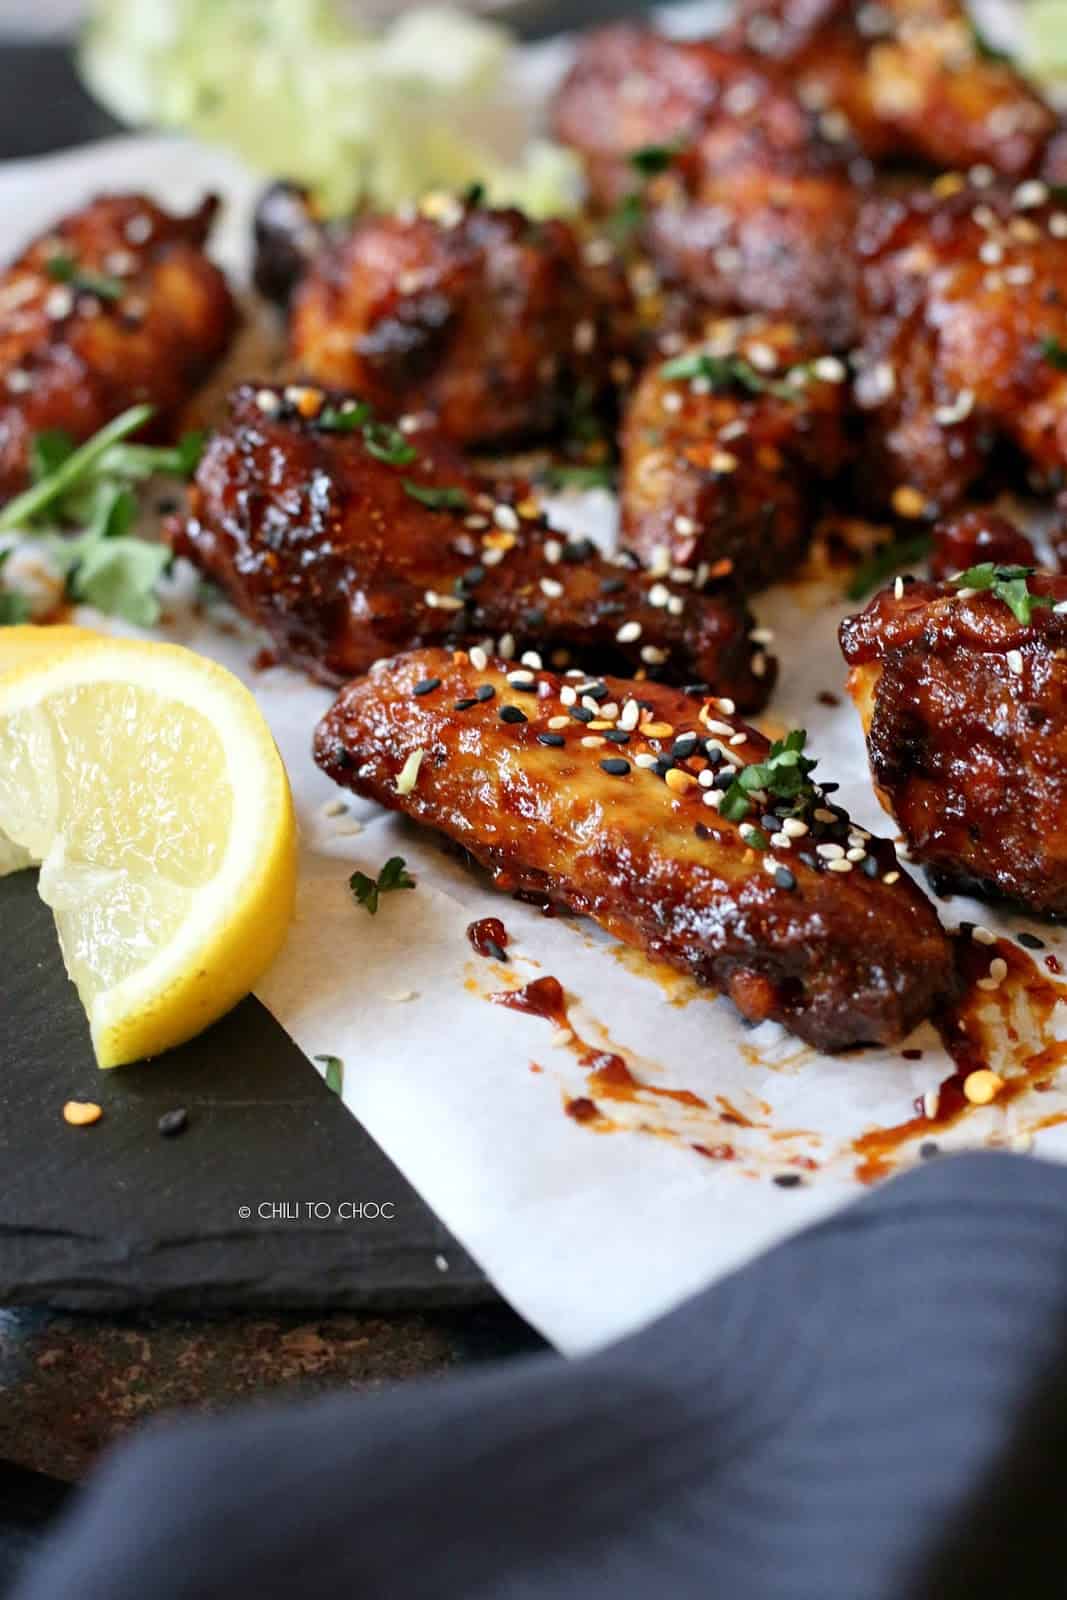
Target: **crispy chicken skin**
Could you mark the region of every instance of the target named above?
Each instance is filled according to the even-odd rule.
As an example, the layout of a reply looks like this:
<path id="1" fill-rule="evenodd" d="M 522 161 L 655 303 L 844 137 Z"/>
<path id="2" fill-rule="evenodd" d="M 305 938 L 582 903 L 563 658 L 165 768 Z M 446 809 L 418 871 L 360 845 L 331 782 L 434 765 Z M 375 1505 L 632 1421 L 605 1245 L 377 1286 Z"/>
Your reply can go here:
<path id="1" fill-rule="evenodd" d="M 624 272 L 608 263 L 589 264 L 570 225 L 560 220 L 535 222 L 513 209 L 492 209 L 442 196 L 430 196 L 417 214 L 366 217 L 321 250 L 292 298 L 289 351 L 297 366 L 316 381 L 360 392 L 386 414 L 428 413 L 447 436 L 466 446 L 513 442 L 550 433 L 565 420 L 581 391 L 590 403 L 609 386 L 612 363 L 629 347 L 631 306 Z"/>
<path id="2" fill-rule="evenodd" d="M 844 428 L 848 369 L 835 357 L 825 355 L 792 324 L 755 318 L 709 324 L 704 337 L 646 371 L 626 407 L 622 437 L 621 518 L 623 543 L 648 563 L 708 564 L 713 572 L 728 570 L 744 590 L 763 588 L 795 566 L 807 547 L 815 518 L 820 485 L 842 468 L 848 449 Z M 668 376 L 681 366 L 682 377 Z"/>
<path id="3" fill-rule="evenodd" d="M 893 503 L 902 514 L 935 514 L 952 507 L 983 472 L 997 443 L 1012 445 L 1025 459 L 1036 487 L 1060 482 L 1067 453 L 1067 248 L 1067 215 L 1039 179 L 1013 188 L 976 188 L 961 181 L 956 192 L 922 191 L 865 205 L 858 230 L 862 332 L 855 397 L 866 414 L 861 490 L 878 504 Z"/>
<path id="4" fill-rule="evenodd" d="M 642 240 L 660 270 L 711 306 L 794 317 L 836 348 L 848 344 L 854 328 L 850 240 L 858 197 L 849 174 L 849 148 L 826 137 L 815 114 L 799 103 L 786 74 L 772 63 L 733 55 L 707 43 L 674 41 L 635 27 L 614 27 L 587 35 L 554 104 L 554 132 L 583 157 L 595 203 L 605 207 L 642 188 Z M 666 171 L 644 183 L 628 158 L 648 144 L 678 148 Z"/>
<path id="5" fill-rule="evenodd" d="M 501 888 L 532 892 L 588 915 L 618 937 L 727 994 L 754 1023 L 773 1017 L 818 1049 L 836 1050 L 870 1041 L 895 1042 L 928 1014 L 952 986 L 950 946 L 928 901 L 896 864 L 892 844 L 854 833 L 846 817 L 817 794 L 802 802 L 811 820 L 800 838 L 777 833 L 768 850 L 755 846 L 706 799 L 721 792 L 698 784 L 697 770 L 726 771 L 767 757 L 767 741 L 713 701 L 698 700 L 665 686 L 607 678 L 581 694 L 573 680 L 534 671 L 517 684 L 499 660 L 479 669 L 464 655 L 424 649 L 381 665 L 372 675 L 347 685 L 315 733 L 315 759 L 338 782 L 443 832 L 489 870 Z M 414 787 L 400 794 L 396 782 L 410 756 L 423 752 Z M 837 871 L 817 846 L 838 844 L 838 863 L 849 848 L 866 852 Z M 591 730 L 621 725 L 624 738 L 602 743 Z"/>
<path id="6" fill-rule="evenodd" d="M 587 541 L 571 542 L 548 526 L 523 490 L 490 489 L 442 439 L 372 425 L 371 430 L 330 431 L 337 408 L 319 389 L 291 386 L 286 390 L 248 386 L 234 392 L 229 423 L 210 438 L 189 495 L 189 515 L 171 527 L 172 543 L 226 589 L 239 607 L 268 631 L 281 654 L 326 682 L 337 682 L 368 669 L 375 660 L 405 648 L 508 638 L 515 652 L 543 651 L 546 659 L 561 651 L 580 666 L 612 665 L 684 682 L 703 681 L 749 709 L 764 705 L 774 681 L 774 664 L 750 638 L 752 619 L 732 590 L 698 592 L 691 578 L 670 583 L 600 557 Z"/>
<path id="7" fill-rule="evenodd" d="M 1036 171 L 1057 128 L 1057 118 L 1038 93 L 1011 65 L 984 57 L 964 5 L 952 0 L 818 0 L 741 0 L 735 20 L 722 42 L 730 48 L 757 52 L 790 68 L 801 99 L 836 120 L 875 161 L 910 159 L 939 167 L 964 169 L 979 163 L 1009 178 Z"/>
<path id="8" fill-rule="evenodd" d="M 863 612 L 842 623 L 841 645 L 851 668 L 850 688 L 864 724 L 873 777 L 883 804 L 900 824 L 912 855 L 927 867 L 938 886 L 981 894 L 1005 896 L 1039 914 L 1067 916 L 1067 613 L 1067 578 L 1039 575 L 1028 578 L 1029 592 L 1054 603 L 1034 607 L 1030 625 L 1018 621 L 1006 602 L 988 590 L 959 592 L 958 585 L 915 582 L 880 593 Z"/>
<path id="9" fill-rule="evenodd" d="M 148 401 L 157 408 L 151 432 L 163 438 L 178 424 L 182 408 L 227 347 L 236 323 L 236 310 L 223 275 L 202 250 L 218 203 L 209 197 L 190 217 L 173 217 L 140 194 L 102 196 L 61 221 L 29 246 L 0 277 L 0 497 L 9 497 L 26 484 L 30 443 L 38 432 L 60 428 L 82 441 L 132 403 Z"/>

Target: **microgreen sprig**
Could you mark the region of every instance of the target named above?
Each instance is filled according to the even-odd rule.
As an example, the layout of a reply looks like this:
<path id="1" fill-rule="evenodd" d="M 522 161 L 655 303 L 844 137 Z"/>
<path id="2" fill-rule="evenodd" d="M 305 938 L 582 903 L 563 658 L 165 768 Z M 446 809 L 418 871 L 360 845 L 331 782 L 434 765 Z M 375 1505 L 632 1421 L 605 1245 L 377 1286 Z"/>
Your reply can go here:
<path id="1" fill-rule="evenodd" d="M 1031 593 L 1027 582 L 1036 569 L 1023 566 L 999 566 L 994 563 L 981 563 L 966 570 L 952 580 L 958 588 L 991 592 L 1007 604 L 1018 621 L 1025 626 L 1032 622 L 1033 609 L 1040 607 L 1049 608 L 1054 604 L 1052 598 Z"/>
<path id="2" fill-rule="evenodd" d="M 374 880 L 361 871 L 354 872 L 349 879 L 349 887 L 354 899 L 372 915 L 377 913 L 381 895 L 392 891 L 416 888 L 416 884 L 407 871 L 405 859 L 393 856 L 383 866 Z"/>
<path id="3" fill-rule="evenodd" d="M 817 764 L 815 760 L 803 754 L 806 741 L 806 730 L 794 728 L 781 740 L 773 742 L 764 761 L 747 765 L 736 772 L 718 807 L 720 814 L 730 821 L 741 822 L 751 813 L 755 803 L 752 795 L 759 790 L 776 799 L 792 801 L 797 810 L 816 798 L 818 793 L 809 776 Z M 760 829 L 748 828 L 748 835 L 760 835 L 752 841 L 765 850 L 770 845 Z"/>

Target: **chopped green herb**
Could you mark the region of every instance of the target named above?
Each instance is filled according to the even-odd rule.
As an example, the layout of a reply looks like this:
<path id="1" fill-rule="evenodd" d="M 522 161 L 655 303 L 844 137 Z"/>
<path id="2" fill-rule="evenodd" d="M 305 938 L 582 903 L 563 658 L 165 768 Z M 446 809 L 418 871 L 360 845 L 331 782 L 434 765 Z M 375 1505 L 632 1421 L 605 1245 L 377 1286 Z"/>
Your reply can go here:
<path id="1" fill-rule="evenodd" d="M 31 482 L 37 484 L 49 476 L 74 452 L 76 445 L 70 434 L 60 428 L 37 434 L 32 441 L 29 456 L 29 466 Z"/>
<path id="2" fill-rule="evenodd" d="M 1050 597 L 1031 594 L 1027 581 L 1036 569 L 1020 566 L 1005 567 L 989 563 L 981 563 L 959 574 L 953 581 L 960 588 L 991 592 L 1007 604 L 1018 621 L 1025 626 L 1031 624 L 1033 611 L 1037 607 L 1050 608 L 1054 603 Z"/>
<path id="3" fill-rule="evenodd" d="M 408 465 L 417 458 L 417 451 L 398 429 L 389 424 L 375 421 L 367 421 L 363 427 L 363 440 L 368 452 L 376 458 L 390 465 Z"/>
<path id="4" fill-rule="evenodd" d="M 973 47 L 978 57 L 989 62 L 1007 65 L 1013 65 L 1013 58 L 1011 54 L 992 44 L 972 19 L 970 23 Z"/>
<path id="5" fill-rule="evenodd" d="M 701 379 L 706 380 L 714 392 L 722 392 L 738 388 L 754 393 L 769 393 L 779 398 L 797 400 L 800 391 L 799 386 L 766 377 L 740 356 L 715 356 L 702 351 L 688 353 L 664 363 L 659 370 L 660 377 L 667 381 Z"/>
<path id="6" fill-rule="evenodd" d="M 469 505 L 469 498 L 466 492 L 461 489 L 453 487 L 440 487 L 419 485 L 405 478 L 401 483 L 405 492 L 411 498 L 433 510 L 466 510 Z"/>
<path id="7" fill-rule="evenodd" d="M 629 165 L 636 171 L 646 178 L 660 174 L 668 169 L 684 147 L 680 142 L 660 145 L 650 144 L 634 149 L 627 157 Z"/>
<path id="8" fill-rule="evenodd" d="M 315 419 L 315 427 L 321 431 L 329 431 L 344 432 L 353 431 L 371 420 L 373 414 L 371 406 L 365 402 L 349 402 L 340 407 L 324 406 Z"/>
<path id="9" fill-rule="evenodd" d="M 344 1064 L 341 1058 L 331 1054 L 315 1055 L 314 1060 L 323 1064 L 325 1069 L 324 1077 L 327 1088 L 339 1096 L 343 1093 Z"/>
<path id="10" fill-rule="evenodd" d="M 130 408 L 115 418 L 90 439 L 60 461 L 53 470 L 7 504 L 0 513 L 0 531 L 23 529 L 75 487 L 83 485 L 97 470 L 102 459 L 113 446 L 141 428 L 153 414 L 153 407 L 141 404 Z"/>
<path id="11" fill-rule="evenodd" d="M 1041 354 L 1046 361 L 1060 371 L 1067 371 L 1067 348 L 1053 336 L 1044 336 L 1041 342 Z"/>
<path id="12" fill-rule="evenodd" d="M 559 488 L 591 489 L 601 487 L 611 487 L 614 480 L 613 469 L 608 465 L 559 465 L 548 468 L 542 476 L 542 480 L 548 487 Z"/>
<path id="13" fill-rule="evenodd" d="M 619 238 L 624 240 L 633 233 L 642 225 L 645 214 L 644 200 L 641 191 L 633 191 L 622 198 L 611 212 L 608 222 L 610 230 Z"/>
<path id="14" fill-rule="evenodd" d="M 795 809 L 799 810 L 817 797 L 818 792 L 809 778 L 817 763 L 803 754 L 807 731 L 794 728 L 783 739 L 773 742 L 765 761 L 744 766 L 736 772 L 718 807 L 719 813 L 730 821 L 741 822 L 751 813 L 754 803 L 752 796 L 755 791 L 762 791 L 776 799 L 794 802 Z M 745 829 L 746 838 L 763 850 L 769 848 L 769 841 L 759 828 L 752 826 Z"/>
<path id="15" fill-rule="evenodd" d="M 416 885 L 414 880 L 408 875 L 404 858 L 392 857 L 383 865 L 376 880 L 359 871 L 354 872 L 349 879 L 350 890 L 357 902 L 362 905 L 373 915 L 377 913 L 381 894 L 403 889 L 414 889 Z"/>
<path id="16" fill-rule="evenodd" d="M 0 590 L 0 627 L 17 625 L 28 621 L 31 615 L 31 608 L 25 596 L 15 591 Z M 11 554 L 11 548 L 0 550 L 0 570 Z"/>
<path id="17" fill-rule="evenodd" d="M 463 195 L 463 202 L 466 207 L 472 208 L 482 205 L 486 197 L 486 190 L 483 182 L 474 182 L 468 186 Z"/>
<path id="18" fill-rule="evenodd" d="M 114 301 L 120 299 L 124 291 L 124 285 L 119 279 L 81 267 L 75 258 L 65 253 L 57 253 L 48 260 L 45 267 L 46 274 L 55 282 L 65 284 L 78 291 L 94 294 L 100 299 Z"/>
<path id="19" fill-rule="evenodd" d="M 855 569 L 845 592 L 848 600 L 860 600 L 879 587 L 884 581 L 902 568 L 923 560 L 929 553 L 932 541 L 930 533 L 919 533 L 904 538 L 891 540 L 881 546 Z"/>

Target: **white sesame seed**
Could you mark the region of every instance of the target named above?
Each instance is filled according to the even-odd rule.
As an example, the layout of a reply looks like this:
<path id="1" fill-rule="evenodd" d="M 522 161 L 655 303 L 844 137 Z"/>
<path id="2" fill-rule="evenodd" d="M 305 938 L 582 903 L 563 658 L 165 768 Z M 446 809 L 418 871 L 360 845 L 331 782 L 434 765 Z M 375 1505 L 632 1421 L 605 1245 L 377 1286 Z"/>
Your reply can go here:
<path id="1" fill-rule="evenodd" d="M 983 162 L 970 167 L 968 174 L 969 181 L 974 187 L 983 188 L 989 187 L 995 182 L 996 173 L 993 167 Z"/>
<path id="2" fill-rule="evenodd" d="M 648 603 L 655 607 L 665 607 L 670 597 L 670 593 L 663 583 L 658 582 L 648 591 Z"/>
<path id="3" fill-rule="evenodd" d="M 1049 188 L 1045 183 L 1039 180 L 1030 180 L 1019 185 L 1012 196 L 1012 203 L 1015 208 L 1021 210 L 1038 208 L 1046 203 L 1050 196 Z"/>
<path id="4" fill-rule="evenodd" d="M 47 316 L 52 320 L 61 320 L 70 314 L 74 307 L 75 299 L 72 291 L 68 285 L 58 285 L 49 291 L 44 303 L 44 309 Z"/>
<path id="5" fill-rule="evenodd" d="M 594 323 L 587 319 L 580 322 L 574 328 L 573 341 L 575 350 L 580 353 L 587 353 L 592 350 L 596 342 L 597 331 Z"/>
<path id="6" fill-rule="evenodd" d="M 904 588 L 903 577 L 897 576 L 894 582 L 894 597 L 899 600 L 903 598 L 904 592 Z"/>
<path id="7" fill-rule="evenodd" d="M 807 834 L 808 826 L 804 821 L 798 818 L 785 818 L 782 825 L 782 831 L 791 838 L 798 838 Z"/>
<path id="8" fill-rule="evenodd" d="M 544 544 L 543 551 L 545 560 L 550 564 L 557 564 L 561 559 L 563 547 L 561 542 L 556 539 L 547 539 Z"/>
<path id="9" fill-rule="evenodd" d="M 718 450 L 713 452 L 710 458 L 710 465 L 713 472 L 721 474 L 728 474 L 734 472 L 739 465 L 739 458 L 730 452 Z"/>
<path id="10" fill-rule="evenodd" d="M 633 757 L 633 761 L 636 766 L 646 769 L 651 768 L 655 766 L 658 758 L 649 752 L 643 752 L 637 754 Z"/>
<path id="11" fill-rule="evenodd" d="M 1006 961 L 1001 957 L 996 957 L 991 961 L 988 975 L 999 983 L 1003 981 L 1008 975 L 1008 966 Z"/>
<path id="12" fill-rule="evenodd" d="M 336 798 L 328 801 L 322 806 L 322 815 L 327 818 L 332 818 L 344 814 L 346 810 L 346 802 L 342 799 Z"/>
<path id="13" fill-rule="evenodd" d="M 853 871 L 853 863 L 845 858 L 832 860 L 827 863 L 827 870 L 839 873 L 847 873 Z"/>
<path id="14" fill-rule="evenodd" d="M 32 375 L 23 369 L 17 368 L 7 374 L 5 384 L 10 393 L 25 393 L 31 389 L 33 384 Z"/>
<path id="15" fill-rule="evenodd" d="M 482 671 L 486 669 L 488 664 L 488 659 L 486 651 L 480 646 L 475 646 L 470 649 L 469 654 L 470 663 L 477 670 Z"/>
<path id="16" fill-rule="evenodd" d="M 728 716 L 732 716 L 736 714 L 736 705 L 732 698 L 726 697 L 717 697 L 716 703 L 720 711 Z"/>
<path id="17" fill-rule="evenodd" d="M 1029 1131 L 1023 1130 L 1013 1134 L 1010 1143 L 1010 1148 L 1015 1153 L 1024 1154 L 1031 1150 L 1033 1143 L 1033 1136 Z"/>
<path id="18" fill-rule="evenodd" d="M 792 849 L 792 842 L 789 836 L 782 831 L 779 831 L 772 834 L 770 840 L 771 844 L 776 848 L 783 849 Z"/>
<path id="19" fill-rule="evenodd" d="M 577 694 L 575 689 L 570 685 L 564 685 L 560 691 L 560 697 L 561 703 L 568 706 L 574 706 L 577 702 Z"/>
<path id="20" fill-rule="evenodd" d="M 823 381 L 833 383 L 841 383 L 845 381 L 847 376 L 847 371 L 843 363 L 837 358 L 833 356 L 823 356 L 813 362 L 812 371 L 815 377 Z"/>
<path id="21" fill-rule="evenodd" d="M 765 343 L 756 341 L 748 345 L 746 353 L 750 364 L 758 370 L 764 372 L 774 371 L 778 365 L 777 355 L 773 347 Z"/>
<path id="22" fill-rule="evenodd" d="M 618 718 L 619 726 L 622 730 L 631 731 L 636 727 L 639 719 L 641 708 L 636 700 L 630 699 L 625 702 Z"/>
<path id="23" fill-rule="evenodd" d="M 516 642 L 512 634 L 507 633 L 498 639 L 497 652 L 503 659 L 508 660 L 513 658 L 516 650 Z"/>
<path id="24" fill-rule="evenodd" d="M 725 791 L 717 788 L 711 788 L 703 795 L 703 803 L 710 808 L 718 808 L 721 804 L 725 796 Z"/>
<path id="25" fill-rule="evenodd" d="M 506 531 L 517 532 L 520 525 L 518 515 L 513 507 L 505 503 L 497 503 L 493 509 L 493 520 L 496 526 Z"/>
<path id="26" fill-rule="evenodd" d="M 257 391 L 255 398 L 255 402 L 258 409 L 266 414 L 275 414 L 280 408 L 281 402 L 278 396 L 274 391 L 264 388 Z"/>
<path id="27" fill-rule="evenodd" d="M 550 1044 L 554 1047 L 561 1048 L 569 1046 L 573 1041 L 575 1036 L 572 1029 L 564 1027 L 555 1029 L 550 1038 Z"/>
<path id="28" fill-rule="evenodd" d="M 816 852 L 819 856 L 828 861 L 844 859 L 845 852 L 839 844 L 831 843 L 821 843 L 816 846 Z"/>
<path id="29" fill-rule="evenodd" d="M 1003 276 L 1005 283 L 1014 286 L 1022 286 L 1031 282 L 1034 277 L 1033 267 L 1028 264 L 1023 263 L 1011 266 L 1005 269 Z"/>
<path id="30" fill-rule="evenodd" d="M 978 252 L 979 258 L 984 264 L 992 266 L 998 265 L 1003 261 L 1004 251 L 1000 243 L 992 239 L 983 242 Z"/>
<path id="31" fill-rule="evenodd" d="M 590 695 L 584 693 L 581 698 L 581 705 L 595 715 L 599 715 L 600 711 L 600 706 L 598 701 Z"/>
<path id="32" fill-rule="evenodd" d="M 659 665 L 667 660 L 667 651 L 649 644 L 641 649 L 641 660 L 650 665 Z"/>
<path id="33" fill-rule="evenodd" d="M 849 849 L 846 853 L 846 859 L 854 862 L 858 862 L 864 860 L 867 854 L 866 849 L 862 846 L 856 846 Z"/>
<path id="34" fill-rule="evenodd" d="M 588 748 L 595 748 L 604 745 L 606 741 L 603 735 L 597 734 L 583 736 L 580 741 L 582 746 Z"/>
<path id="35" fill-rule="evenodd" d="M 675 391 L 671 390 L 663 394 L 661 398 L 661 405 L 663 410 L 672 413 L 676 413 L 682 410 L 683 400 L 682 396 Z"/>
<path id="36" fill-rule="evenodd" d="M 691 568 L 683 567 L 672 567 L 669 574 L 672 581 L 681 585 L 686 586 L 693 583 L 694 579 L 694 573 Z"/>
<path id="37" fill-rule="evenodd" d="M 543 666 L 542 657 L 535 651 L 527 651 L 522 654 L 521 659 L 522 664 L 534 670 L 541 670 Z"/>
<path id="38" fill-rule="evenodd" d="M 1054 614 L 1063 614 L 1067 613 L 1067 601 L 1061 601 L 1052 607 Z"/>
<path id="39" fill-rule="evenodd" d="M 142 244 L 146 242 L 153 232 L 153 223 L 151 218 L 144 214 L 138 214 L 128 220 L 124 229 L 126 239 L 132 244 Z"/>
<path id="40" fill-rule="evenodd" d="M 676 532 L 683 536 L 694 536 L 698 531 L 698 524 L 691 518 L 682 514 L 677 514 L 674 519 L 673 525 Z"/>
<path id="41" fill-rule="evenodd" d="M 900 872 L 893 870 L 884 875 L 882 881 L 887 885 L 892 885 L 899 881 L 900 877 Z"/>
<path id="42" fill-rule="evenodd" d="M 542 593 L 548 598 L 556 599 L 561 597 L 564 592 L 563 584 L 557 580 L 545 577 L 540 580 L 540 588 Z"/>
<path id="43" fill-rule="evenodd" d="M 940 1105 L 940 1088 L 935 1088 L 923 1092 L 923 1109 L 925 1117 L 929 1120 L 933 1120 L 937 1117 Z"/>
<path id="44" fill-rule="evenodd" d="M 966 600 L 975 596 L 978 592 L 975 588 L 964 587 L 957 590 L 956 597 L 957 600 Z"/>
<path id="45" fill-rule="evenodd" d="M 1008 650 L 1006 657 L 1006 662 L 1010 671 L 1016 675 L 1022 675 L 1024 668 L 1023 658 L 1021 653 L 1018 649 Z"/>
<path id="46" fill-rule="evenodd" d="M 960 391 L 955 400 L 950 403 L 935 409 L 934 416 L 939 425 L 950 426 L 965 419 L 973 410 L 975 398 L 973 391 L 965 389 Z"/>
<path id="47" fill-rule="evenodd" d="M 469 529 L 476 530 L 483 530 L 489 527 L 489 519 L 483 515 L 475 513 L 464 517 L 464 526 Z"/>
<path id="48" fill-rule="evenodd" d="M 628 621 L 619 628 L 616 634 L 616 641 L 622 643 L 630 643 L 636 641 L 641 637 L 642 627 L 638 621 Z"/>
<path id="49" fill-rule="evenodd" d="M 570 717 L 563 715 L 557 715 L 548 719 L 547 725 L 550 730 L 557 730 L 569 726 L 571 721 Z"/>
<path id="50" fill-rule="evenodd" d="M 973 941 L 986 946 L 993 946 L 996 942 L 996 935 L 990 930 L 982 925 L 976 925 L 972 928 L 971 937 Z"/>
<path id="51" fill-rule="evenodd" d="M 494 567 L 502 562 L 506 552 L 501 548 L 496 548 L 490 547 L 482 551 L 479 560 L 483 566 Z"/>
<path id="52" fill-rule="evenodd" d="M 1051 215 L 1048 222 L 1048 230 L 1051 236 L 1058 238 L 1067 238 L 1067 213 L 1057 212 Z"/>
<path id="53" fill-rule="evenodd" d="M 514 687 L 526 688 L 533 685 L 536 681 L 533 672 L 528 670 L 517 669 L 507 673 L 507 682 Z"/>

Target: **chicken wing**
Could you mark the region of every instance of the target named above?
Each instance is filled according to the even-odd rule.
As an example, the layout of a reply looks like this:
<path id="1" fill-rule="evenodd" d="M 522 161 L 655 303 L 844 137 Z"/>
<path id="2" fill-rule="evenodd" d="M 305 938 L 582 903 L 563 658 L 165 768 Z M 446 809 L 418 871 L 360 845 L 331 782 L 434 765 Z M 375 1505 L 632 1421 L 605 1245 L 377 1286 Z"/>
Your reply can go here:
<path id="1" fill-rule="evenodd" d="M 502 662 L 424 649 L 391 661 L 345 688 L 315 733 L 315 759 L 336 781 L 445 833 L 492 873 L 499 888 L 533 892 L 591 917 L 619 938 L 723 991 L 752 1022 L 774 1018 L 819 1049 L 836 1050 L 869 1041 L 894 1042 L 929 1013 L 952 985 L 951 949 L 930 904 L 896 864 L 892 845 L 857 829 L 810 779 L 796 736 L 785 750 L 735 720 L 731 703 L 692 697 L 667 687 L 614 679 L 588 681 L 537 671 L 514 673 Z"/>
<path id="2" fill-rule="evenodd" d="M 708 324 L 705 337 L 645 372 L 625 411 L 622 444 L 621 506 L 623 543 L 651 565 L 707 563 L 713 572 L 730 571 L 744 590 L 762 588 L 787 572 L 804 554 L 816 515 L 819 486 L 839 471 L 848 453 L 844 422 L 847 399 L 847 368 L 788 323 L 753 318 Z"/>
<path id="3" fill-rule="evenodd" d="M 862 330 L 856 396 L 867 415 L 861 484 L 879 505 L 889 500 L 901 515 L 934 516 L 954 505 L 985 469 L 998 442 L 1011 445 L 1024 456 L 1036 488 L 1061 482 L 1067 449 L 1067 214 L 1041 180 L 1028 180 L 1012 189 L 978 187 L 962 180 L 864 206 L 858 233 Z"/>
<path id="4" fill-rule="evenodd" d="M 764 704 L 774 680 L 774 664 L 751 635 L 752 618 L 732 591 L 703 592 L 692 569 L 677 571 L 669 582 L 600 556 L 588 541 L 570 541 L 547 525 L 525 490 L 488 486 L 443 440 L 377 423 L 363 402 L 343 401 L 310 387 L 243 387 L 232 397 L 230 423 L 209 440 L 190 493 L 189 515 L 172 528 L 172 543 L 228 591 L 239 607 L 266 629 L 283 655 L 325 681 L 337 682 L 368 669 L 375 659 L 418 644 L 498 642 L 501 653 L 535 651 L 588 666 L 619 665 L 657 677 L 705 682 L 748 708 Z"/>
<path id="5" fill-rule="evenodd" d="M 926 866 L 937 884 L 965 892 L 1004 895 L 1041 914 L 1067 915 L 1067 578 L 1028 574 L 1027 569 L 985 563 L 954 583 L 899 582 L 841 625 L 841 646 L 851 667 L 850 688 L 864 723 L 873 777 L 882 802 L 902 827 L 912 855 Z"/>
<path id="6" fill-rule="evenodd" d="M 190 217 L 173 217 L 139 194 L 105 196 L 63 219 L 30 246 L 0 277 L 0 497 L 7 498 L 25 486 L 32 437 L 46 430 L 63 429 L 77 440 L 85 439 L 131 403 L 149 401 L 156 407 L 153 435 L 166 438 L 193 392 L 226 349 L 236 323 L 236 309 L 222 274 L 202 251 L 218 202 L 209 198 Z"/>
<path id="7" fill-rule="evenodd" d="M 931 577 L 936 581 L 951 579 L 970 567 L 990 562 L 1001 565 L 1035 567 L 1037 563 L 1034 548 L 1029 538 L 1008 518 L 989 508 L 972 508 L 938 522 L 932 532 L 932 545 L 929 564 Z"/>
<path id="8" fill-rule="evenodd" d="M 500 444 L 550 434 L 569 416 L 579 395 L 589 407 L 610 387 L 612 366 L 627 353 L 632 338 L 630 297 L 622 267 L 596 252 L 590 262 L 570 225 L 560 220 L 533 222 L 517 210 L 492 209 L 450 196 L 430 195 L 416 214 L 366 217 L 322 248 L 293 296 L 289 351 L 300 370 L 316 381 L 358 391 L 385 414 L 428 413 L 446 435 L 464 445 Z"/>
<path id="9" fill-rule="evenodd" d="M 754 310 L 794 318 L 837 349 L 849 343 L 854 329 L 851 239 L 858 195 L 850 176 L 849 145 L 833 138 L 798 100 L 786 75 L 773 64 L 733 55 L 707 43 L 671 40 L 635 27 L 614 27 L 587 36 L 554 104 L 555 133 L 583 156 L 595 202 L 606 207 L 640 191 L 639 235 L 660 270 L 710 305 L 728 310 Z M 666 168 L 642 182 L 641 149 L 650 145 L 659 151 Z"/>
<path id="10" fill-rule="evenodd" d="M 741 0 L 734 22 L 722 41 L 730 48 L 756 52 L 790 68 L 801 99 L 853 136 L 866 154 L 876 161 L 909 159 L 941 167 L 965 169 L 977 164 L 1010 178 L 1036 171 L 1058 126 L 1056 116 L 1037 91 L 1008 62 L 990 57 L 959 0 L 758 0 Z"/>

